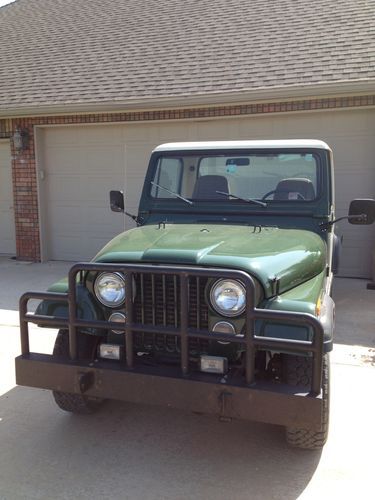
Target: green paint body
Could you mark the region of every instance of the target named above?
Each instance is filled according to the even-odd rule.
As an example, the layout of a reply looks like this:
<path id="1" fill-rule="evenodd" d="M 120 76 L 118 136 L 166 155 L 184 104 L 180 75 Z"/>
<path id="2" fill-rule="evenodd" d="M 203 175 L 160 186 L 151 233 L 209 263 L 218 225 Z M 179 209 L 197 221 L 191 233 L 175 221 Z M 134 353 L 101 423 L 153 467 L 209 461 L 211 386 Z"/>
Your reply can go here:
<path id="1" fill-rule="evenodd" d="M 254 276 L 262 285 L 267 298 L 274 296 L 273 281 L 276 277 L 279 281 L 279 293 L 283 293 L 309 280 L 324 270 L 326 261 L 326 244 L 317 234 L 305 230 L 266 228 L 256 231 L 251 227 L 244 225 L 233 226 L 220 224 L 168 224 L 164 226 L 149 225 L 133 229 L 121 234 L 105 246 L 95 258 L 95 262 L 130 262 L 187 265 L 243 270 Z"/>

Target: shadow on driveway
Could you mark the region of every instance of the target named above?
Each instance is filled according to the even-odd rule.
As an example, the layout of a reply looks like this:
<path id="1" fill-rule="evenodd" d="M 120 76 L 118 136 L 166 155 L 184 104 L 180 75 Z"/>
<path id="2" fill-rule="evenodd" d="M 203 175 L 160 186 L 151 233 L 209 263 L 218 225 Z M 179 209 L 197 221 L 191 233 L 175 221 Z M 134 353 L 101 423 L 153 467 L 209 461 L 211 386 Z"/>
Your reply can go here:
<path id="1" fill-rule="evenodd" d="M 242 422 L 220 423 L 216 418 L 184 413 L 179 411 L 109 401 L 98 414 L 87 416 L 68 415 L 56 407 L 49 392 L 18 387 L 0 397 L 0 440 L 1 444 L 0 465 L 0 498 L 28 498 L 133 499 L 227 499 L 296 499 L 307 486 L 319 462 L 321 453 L 288 449 L 285 443 L 283 429 L 277 426 Z"/>

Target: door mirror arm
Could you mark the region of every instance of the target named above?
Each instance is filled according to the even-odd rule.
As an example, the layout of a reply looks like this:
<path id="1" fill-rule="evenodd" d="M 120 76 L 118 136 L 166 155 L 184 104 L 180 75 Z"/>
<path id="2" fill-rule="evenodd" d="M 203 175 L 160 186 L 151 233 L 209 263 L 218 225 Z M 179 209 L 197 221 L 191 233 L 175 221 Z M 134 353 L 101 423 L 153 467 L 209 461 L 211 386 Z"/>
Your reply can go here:
<path id="1" fill-rule="evenodd" d="M 324 230 L 334 225 L 334 224 L 343 220 L 347 220 L 352 223 L 357 224 L 367 224 L 367 214 L 360 214 L 356 215 L 350 215 L 341 217 L 336 219 L 332 221 L 320 223 L 319 227 Z"/>
<path id="2" fill-rule="evenodd" d="M 111 210 L 115 212 L 119 212 L 123 213 L 135 221 L 137 225 L 141 225 L 137 216 L 129 213 L 124 209 L 124 196 L 122 191 L 110 191 L 110 206 Z"/>

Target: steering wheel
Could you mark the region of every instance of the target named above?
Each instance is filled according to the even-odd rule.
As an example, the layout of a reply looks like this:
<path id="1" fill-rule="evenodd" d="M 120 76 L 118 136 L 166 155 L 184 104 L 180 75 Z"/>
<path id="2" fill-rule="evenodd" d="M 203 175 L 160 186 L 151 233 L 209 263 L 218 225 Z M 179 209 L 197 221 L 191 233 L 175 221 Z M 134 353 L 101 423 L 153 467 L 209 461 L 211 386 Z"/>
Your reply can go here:
<path id="1" fill-rule="evenodd" d="M 261 201 L 265 201 L 268 197 L 276 192 L 276 190 L 272 190 L 268 192 L 261 198 Z"/>

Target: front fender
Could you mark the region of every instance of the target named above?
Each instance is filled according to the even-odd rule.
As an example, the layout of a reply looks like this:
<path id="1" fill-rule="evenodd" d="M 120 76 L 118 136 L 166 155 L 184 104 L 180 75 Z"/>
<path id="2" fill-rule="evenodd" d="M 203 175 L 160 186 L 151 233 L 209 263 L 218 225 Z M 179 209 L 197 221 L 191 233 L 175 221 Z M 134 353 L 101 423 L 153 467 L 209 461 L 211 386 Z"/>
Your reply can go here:
<path id="1" fill-rule="evenodd" d="M 306 313 L 316 315 L 316 306 L 322 290 L 324 289 L 325 273 L 321 274 L 301 285 L 264 303 L 262 306 L 268 309 Z M 308 327 L 295 325 L 281 324 L 277 322 L 263 322 L 259 321 L 257 325 L 258 334 L 263 336 L 277 338 L 285 338 L 295 340 L 310 340 L 312 335 L 311 331 Z M 324 352 L 332 351 L 333 345 L 334 317 L 334 302 L 328 294 L 324 294 L 321 309 L 321 314 L 317 317 L 322 324 L 324 331 Z"/>
<path id="2" fill-rule="evenodd" d="M 77 302 L 77 316 L 79 319 L 94 320 L 105 320 L 103 312 L 85 286 L 77 284 L 76 292 Z M 48 300 L 43 300 L 37 307 L 35 314 L 60 318 L 68 318 L 69 314 L 67 302 Z M 88 328 L 80 330 L 88 334 L 99 336 L 105 336 L 105 331 L 101 329 Z M 64 292 L 68 292 L 65 288 Z"/>

